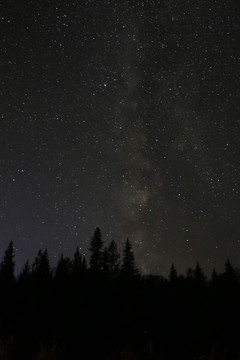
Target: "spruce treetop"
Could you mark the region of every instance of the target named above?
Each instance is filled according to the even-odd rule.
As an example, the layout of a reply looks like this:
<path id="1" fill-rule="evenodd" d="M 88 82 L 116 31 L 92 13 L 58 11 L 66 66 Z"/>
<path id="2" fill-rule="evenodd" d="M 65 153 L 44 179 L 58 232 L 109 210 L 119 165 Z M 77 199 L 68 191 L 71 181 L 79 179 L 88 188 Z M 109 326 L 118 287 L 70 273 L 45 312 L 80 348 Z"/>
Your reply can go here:
<path id="1" fill-rule="evenodd" d="M 132 248 L 132 246 L 128 238 L 127 238 L 123 252 L 123 256 L 121 270 L 122 275 L 128 277 L 133 277 L 137 275 L 138 274 L 138 270 L 135 264 L 135 260 L 134 255 Z"/>

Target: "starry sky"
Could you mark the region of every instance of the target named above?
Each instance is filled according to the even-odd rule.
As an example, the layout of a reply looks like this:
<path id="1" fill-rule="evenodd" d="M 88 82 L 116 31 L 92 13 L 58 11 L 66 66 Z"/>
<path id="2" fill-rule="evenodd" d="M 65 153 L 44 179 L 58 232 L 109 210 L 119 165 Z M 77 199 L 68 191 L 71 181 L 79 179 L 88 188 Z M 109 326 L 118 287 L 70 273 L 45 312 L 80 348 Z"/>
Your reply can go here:
<path id="1" fill-rule="evenodd" d="M 120 252 L 128 235 L 133 245 L 137 264 L 143 273 L 168 274 L 172 261 L 182 274 L 197 261 L 209 275 L 214 267 L 221 272 L 228 256 L 235 267 L 240 266 L 240 208 L 239 187 L 240 183 L 239 74 L 239 26 L 240 4 L 238 0 L 74 0 L 64 1 L 50 0 L 9 0 L 0 4 L 1 35 L 0 60 L 1 65 L 0 136 L 0 255 L 2 256 L 10 240 L 15 244 L 17 272 L 28 258 L 32 261 L 38 250 L 48 248 L 51 265 L 55 265 L 61 254 L 72 256 L 77 246 L 89 257 L 89 243 L 96 226 L 100 227 L 106 244 L 113 239 L 117 242 Z"/>

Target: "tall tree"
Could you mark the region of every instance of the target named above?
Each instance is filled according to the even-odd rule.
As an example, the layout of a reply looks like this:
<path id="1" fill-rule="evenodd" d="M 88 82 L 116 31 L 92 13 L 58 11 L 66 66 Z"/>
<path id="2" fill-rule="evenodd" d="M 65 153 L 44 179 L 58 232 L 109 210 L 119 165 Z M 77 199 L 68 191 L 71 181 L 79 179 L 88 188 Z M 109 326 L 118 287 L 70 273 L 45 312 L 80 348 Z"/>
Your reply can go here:
<path id="1" fill-rule="evenodd" d="M 197 285 L 201 286 L 205 286 L 207 281 L 206 277 L 203 272 L 202 268 L 200 266 L 198 261 L 196 264 L 196 266 L 193 273 L 194 274 L 194 278 L 197 284 Z"/>
<path id="2" fill-rule="evenodd" d="M 74 257 L 72 263 L 72 273 L 75 278 L 77 278 L 82 271 L 82 265 L 83 267 L 82 261 L 82 257 L 79 251 L 79 250 L 78 246 L 74 254 Z"/>
<path id="3" fill-rule="evenodd" d="M 123 250 L 123 256 L 121 270 L 121 274 L 125 277 L 133 277 L 137 275 L 138 274 L 138 270 L 135 264 L 135 260 L 133 251 L 132 246 L 128 238 L 127 238 L 124 249 Z"/>
<path id="4" fill-rule="evenodd" d="M 43 282 L 45 281 L 49 281 L 51 278 L 51 274 L 49 262 L 48 253 L 46 248 L 45 251 L 39 250 L 34 262 L 32 266 L 32 273 L 33 277 L 35 280 L 39 280 Z"/>
<path id="5" fill-rule="evenodd" d="M 90 266 L 91 270 L 96 271 L 100 270 L 102 268 L 103 250 L 103 246 L 102 235 L 100 230 L 99 227 L 97 227 L 92 238 L 91 239 L 90 249 L 89 249 L 91 253 L 90 258 Z"/>
<path id="6" fill-rule="evenodd" d="M 187 281 L 191 282 L 192 280 L 193 282 L 194 276 L 194 270 L 193 269 L 189 267 L 186 272 L 186 277 Z"/>
<path id="7" fill-rule="evenodd" d="M 63 254 L 61 254 L 61 256 L 59 260 L 57 265 L 55 277 L 55 281 L 57 285 L 65 285 L 65 282 L 68 280 L 71 268 L 71 261 L 68 257 L 66 258 L 63 257 Z"/>
<path id="8" fill-rule="evenodd" d="M 10 286 L 14 283 L 15 279 L 14 272 L 15 264 L 14 259 L 13 261 L 15 255 L 14 253 L 14 249 L 13 242 L 11 241 L 8 246 L 6 250 L 4 255 L 3 260 L 0 267 L 0 279 L 1 283 L 5 285 Z"/>
<path id="9" fill-rule="evenodd" d="M 233 276 L 234 272 L 233 266 L 232 265 L 229 259 L 228 258 L 225 264 L 225 274 L 227 274 L 229 276 Z"/>
<path id="10" fill-rule="evenodd" d="M 102 255 L 102 265 L 101 267 L 105 273 L 112 276 L 116 275 L 119 271 L 120 263 L 120 256 L 117 250 L 117 244 L 112 240 L 109 245 L 109 246 L 104 248 Z"/>
<path id="11" fill-rule="evenodd" d="M 83 255 L 82 264 L 82 271 L 85 273 L 87 270 L 87 264 L 86 260 L 85 255 Z"/>
<path id="12" fill-rule="evenodd" d="M 223 275 L 223 277 L 228 286 L 237 286 L 239 283 L 236 274 L 232 265 L 229 259 L 228 258 L 225 264 L 225 271 Z"/>
<path id="13" fill-rule="evenodd" d="M 107 247 L 105 247 L 103 251 L 102 258 L 102 265 L 101 267 L 106 274 L 109 274 L 110 270 L 110 261 L 109 252 Z"/>
<path id="14" fill-rule="evenodd" d="M 118 252 L 117 245 L 115 241 L 113 239 L 108 246 L 109 262 L 109 270 L 112 275 L 114 275 L 118 273 L 120 268 L 120 255 Z"/>
<path id="15" fill-rule="evenodd" d="M 218 275 L 215 268 L 214 267 L 211 275 L 211 281 L 216 281 L 216 280 L 218 276 Z"/>
<path id="16" fill-rule="evenodd" d="M 170 270 L 169 279 L 171 283 L 177 282 L 176 281 L 178 278 L 177 271 L 174 265 L 175 264 L 172 264 Z"/>
<path id="17" fill-rule="evenodd" d="M 20 273 L 19 277 L 18 278 L 18 282 L 20 283 L 29 282 L 31 276 L 31 272 L 29 262 L 29 260 L 27 260 L 24 265 L 21 272 Z"/>

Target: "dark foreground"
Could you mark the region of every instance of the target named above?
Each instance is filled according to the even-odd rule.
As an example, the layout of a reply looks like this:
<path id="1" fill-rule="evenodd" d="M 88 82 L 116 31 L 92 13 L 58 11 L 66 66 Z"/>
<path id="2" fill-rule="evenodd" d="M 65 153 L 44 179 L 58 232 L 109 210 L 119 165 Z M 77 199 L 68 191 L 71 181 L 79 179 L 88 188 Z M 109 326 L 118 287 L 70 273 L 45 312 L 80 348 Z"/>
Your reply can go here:
<path id="1" fill-rule="evenodd" d="M 103 253 L 103 261 L 96 266 L 96 251 L 93 249 L 89 269 L 77 249 L 73 260 L 61 257 L 55 272 L 50 271 L 47 252 L 39 252 L 31 268 L 27 263 L 18 279 L 14 278 L 13 245 L 9 245 L 0 268 L 0 360 L 86 360 L 95 359 L 118 360 L 147 359 L 154 360 L 240 360 L 240 286 L 239 281 L 229 261 L 225 264 L 225 271 L 222 275 L 213 272 L 211 280 L 207 281 L 198 263 L 194 269 L 189 269 L 186 276 L 178 276 L 173 265 L 168 280 L 153 276 L 142 277 L 135 267 L 129 241 L 128 240 L 121 267 L 116 260 L 110 262 L 110 255 L 116 254 L 115 247 L 110 251 Z"/>
<path id="2" fill-rule="evenodd" d="M 93 274 L 87 272 L 77 279 L 64 278 L 59 282 L 51 278 L 43 280 L 29 278 L 20 280 L 11 287 L 2 292 L 0 314 L 0 334 L 2 340 L 0 346 L 0 359 L 57 359 L 61 360 L 86 359 L 208 359 L 230 360 L 240 359 L 240 294 L 239 283 L 233 276 L 228 279 L 226 274 L 218 276 L 209 283 L 199 283 L 194 276 L 176 278 L 168 281 L 152 277 L 146 279 L 139 277 L 130 279 L 118 278 L 112 279 L 102 274 Z"/>

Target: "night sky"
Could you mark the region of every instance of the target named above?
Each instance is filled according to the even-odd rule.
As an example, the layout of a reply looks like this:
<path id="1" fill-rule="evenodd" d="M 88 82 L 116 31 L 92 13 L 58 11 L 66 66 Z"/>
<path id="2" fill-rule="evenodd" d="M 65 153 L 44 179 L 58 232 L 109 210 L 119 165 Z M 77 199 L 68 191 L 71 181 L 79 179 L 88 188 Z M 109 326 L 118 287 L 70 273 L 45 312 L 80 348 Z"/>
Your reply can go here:
<path id="1" fill-rule="evenodd" d="M 72 257 L 78 245 L 88 258 L 91 237 L 96 227 L 100 227 L 106 244 L 113 239 L 117 242 L 120 252 L 128 235 L 133 245 L 137 263 L 142 273 L 168 274 L 172 261 L 181 273 L 198 261 L 208 275 L 214 267 L 221 272 L 228 256 L 235 267 L 240 267 L 240 201 L 239 192 L 240 178 L 239 69 L 239 30 L 240 0 L 131 0 L 47 1 L 7 0 L 0 3 L 1 34 L 0 167 L 0 257 L 12 239 L 15 245 L 17 272 L 28 258 L 32 261 L 38 250 L 48 248 L 51 265 L 55 266 L 61 254 Z"/>

